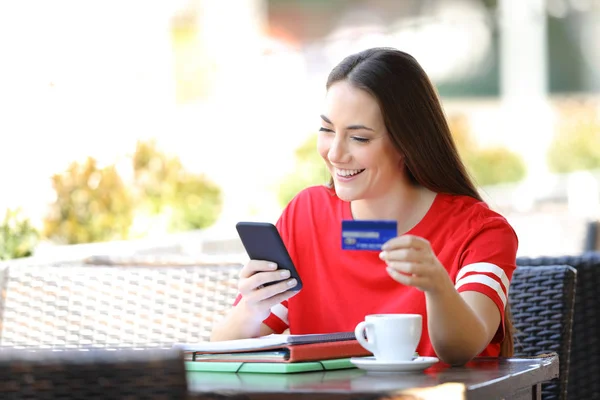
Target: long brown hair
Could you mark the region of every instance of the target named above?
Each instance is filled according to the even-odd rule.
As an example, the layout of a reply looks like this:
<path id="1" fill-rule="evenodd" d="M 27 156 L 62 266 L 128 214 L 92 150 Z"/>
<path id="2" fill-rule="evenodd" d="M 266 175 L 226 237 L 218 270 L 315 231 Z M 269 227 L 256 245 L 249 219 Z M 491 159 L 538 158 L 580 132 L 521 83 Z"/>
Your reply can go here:
<path id="1" fill-rule="evenodd" d="M 465 167 L 458 153 L 436 91 L 424 70 L 412 56 L 396 49 L 388 48 L 373 48 L 346 57 L 330 72 L 326 86 L 327 90 L 336 82 L 346 80 L 354 86 L 369 93 L 378 101 L 390 139 L 404 159 L 406 173 L 413 184 L 422 186 L 434 192 L 468 196 L 483 201 Z M 500 356 L 513 356 L 513 340 L 510 308 L 507 304 L 504 317 L 505 333 L 501 347 Z"/>

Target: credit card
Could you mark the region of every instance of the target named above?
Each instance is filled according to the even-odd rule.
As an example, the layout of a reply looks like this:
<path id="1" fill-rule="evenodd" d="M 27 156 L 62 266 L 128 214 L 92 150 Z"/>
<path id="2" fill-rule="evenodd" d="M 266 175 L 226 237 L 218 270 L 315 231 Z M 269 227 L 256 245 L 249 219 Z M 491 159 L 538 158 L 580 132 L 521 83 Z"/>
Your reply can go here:
<path id="1" fill-rule="evenodd" d="M 394 220 L 342 220 L 342 249 L 347 250 L 373 250 L 380 251 L 382 245 L 391 239 L 397 236 L 397 222 Z"/>

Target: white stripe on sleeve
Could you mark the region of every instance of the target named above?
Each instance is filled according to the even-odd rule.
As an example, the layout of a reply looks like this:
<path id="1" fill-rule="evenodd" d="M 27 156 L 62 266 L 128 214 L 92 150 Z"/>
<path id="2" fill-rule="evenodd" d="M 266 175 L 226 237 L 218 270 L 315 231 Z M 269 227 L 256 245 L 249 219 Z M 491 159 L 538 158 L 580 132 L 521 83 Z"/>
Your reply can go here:
<path id="1" fill-rule="evenodd" d="M 491 273 L 495 275 L 499 278 L 506 289 L 506 292 L 508 292 L 509 286 L 509 281 L 503 269 L 494 264 L 485 262 L 479 262 L 477 263 L 469 264 L 460 269 L 457 275 L 456 280 L 457 284 L 464 275 L 471 272 L 478 273 Z"/>
<path id="2" fill-rule="evenodd" d="M 271 308 L 271 312 L 280 319 L 288 326 L 289 326 L 288 315 L 288 310 L 284 305 L 280 303 L 281 304 L 277 304 Z"/>
<path id="3" fill-rule="evenodd" d="M 488 276 L 479 274 L 471 275 L 461 279 L 456 283 L 455 287 L 457 290 L 462 286 L 466 284 L 472 283 L 476 283 L 481 284 L 487 286 L 493 290 L 496 291 L 502 302 L 504 307 L 506 307 L 507 299 L 502 287 L 499 282 Z"/>

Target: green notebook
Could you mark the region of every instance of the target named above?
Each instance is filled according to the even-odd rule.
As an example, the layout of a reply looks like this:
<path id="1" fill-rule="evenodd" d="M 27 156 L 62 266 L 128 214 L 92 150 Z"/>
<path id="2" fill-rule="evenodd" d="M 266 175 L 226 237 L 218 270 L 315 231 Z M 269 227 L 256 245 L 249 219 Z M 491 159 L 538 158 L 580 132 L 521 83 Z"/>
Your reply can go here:
<path id="1" fill-rule="evenodd" d="M 337 359 L 309 362 L 281 363 L 237 362 L 215 362 L 185 361 L 186 370 L 190 372 L 194 371 L 201 372 L 221 372 L 244 373 L 264 373 L 283 374 L 303 372 L 333 370 L 355 368 L 355 366 L 350 362 L 350 358 Z"/>
<path id="2" fill-rule="evenodd" d="M 364 371 L 357 368 L 347 368 L 349 369 L 326 370 L 298 373 L 242 373 L 199 371 L 188 370 L 186 376 L 190 392 L 217 392 L 221 391 L 232 392 L 238 391 L 245 392 L 257 391 L 268 392 L 280 392 L 290 390 L 301 390 L 314 388 L 316 384 L 322 386 L 326 384 L 332 387 L 340 387 L 345 391 L 348 386 L 348 381 L 364 375 Z"/>

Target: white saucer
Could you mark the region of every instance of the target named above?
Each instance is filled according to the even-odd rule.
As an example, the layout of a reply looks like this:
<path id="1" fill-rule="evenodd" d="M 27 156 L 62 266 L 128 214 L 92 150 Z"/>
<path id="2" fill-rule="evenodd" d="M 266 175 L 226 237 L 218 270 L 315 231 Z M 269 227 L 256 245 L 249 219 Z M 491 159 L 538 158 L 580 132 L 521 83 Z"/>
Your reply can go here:
<path id="1" fill-rule="evenodd" d="M 421 371 L 440 361 L 435 357 L 417 357 L 410 361 L 378 361 L 372 356 L 368 357 L 354 357 L 350 359 L 351 363 L 361 369 L 369 371 L 386 372 L 408 372 Z"/>

